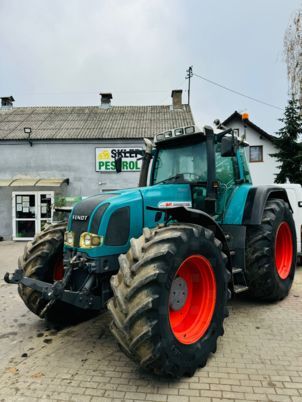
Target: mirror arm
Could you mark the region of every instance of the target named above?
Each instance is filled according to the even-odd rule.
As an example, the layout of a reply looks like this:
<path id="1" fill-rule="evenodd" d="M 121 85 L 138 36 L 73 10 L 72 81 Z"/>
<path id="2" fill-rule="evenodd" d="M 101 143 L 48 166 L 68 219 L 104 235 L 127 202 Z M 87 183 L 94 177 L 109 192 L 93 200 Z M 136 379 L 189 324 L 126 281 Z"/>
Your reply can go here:
<path id="1" fill-rule="evenodd" d="M 222 132 L 218 134 L 216 134 L 216 142 L 221 142 L 222 138 L 226 135 L 230 133 L 232 133 L 232 137 L 234 134 L 233 130 L 234 129 L 230 128 L 226 130 L 225 130 Z"/>

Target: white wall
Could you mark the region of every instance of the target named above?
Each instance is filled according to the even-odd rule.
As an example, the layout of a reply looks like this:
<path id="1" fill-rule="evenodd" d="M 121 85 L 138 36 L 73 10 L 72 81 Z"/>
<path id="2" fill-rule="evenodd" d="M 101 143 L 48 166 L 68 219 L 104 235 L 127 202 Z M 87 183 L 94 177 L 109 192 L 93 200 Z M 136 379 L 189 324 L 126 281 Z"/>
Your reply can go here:
<path id="1" fill-rule="evenodd" d="M 253 129 L 247 126 L 246 131 L 246 142 L 253 146 L 263 146 L 263 162 L 249 162 L 249 148 L 246 148 L 246 155 L 250 170 L 253 182 L 253 184 L 258 185 L 265 185 L 274 184 L 275 174 L 277 174 L 278 170 L 277 166 L 278 164 L 275 158 L 268 155 L 276 152 L 276 149 L 272 142 L 261 136 Z M 244 131 L 242 122 L 237 122 L 235 121 L 228 124 L 228 127 L 231 127 L 235 129 L 239 129 L 239 135 L 241 136 Z"/>
<path id="2" fill-rule="evenodd" d="M 143 147 L 143 140 L 122 140 L 118 141 L 89 141 L 73 143 L 67 142 L 34 142 L 32 148 L 27 142 L 4 143 L 2 142 L 0 146 L 0 179 L 11 179 L 20 176 L 30 176 L 36 178 L 69 178 L 70 182 L 69 185 L 63 185 L 62 188 L 20 187 L 0 187 L 0 235 L 7 239 L 11 238 L 12 232 L 12 191 L 41 191 L 54 190 L 56 195 L 61 194 L 67 196 L 87 196 L 96 194 L 107 189 L 119 189 L 124 188 L 137 187 L 139 178 L 139 172 L 123 172 L 118 174 L 115 172 L 104 173 L 96 172 L 95 149 L 97 147 L 132 148 Z"/>

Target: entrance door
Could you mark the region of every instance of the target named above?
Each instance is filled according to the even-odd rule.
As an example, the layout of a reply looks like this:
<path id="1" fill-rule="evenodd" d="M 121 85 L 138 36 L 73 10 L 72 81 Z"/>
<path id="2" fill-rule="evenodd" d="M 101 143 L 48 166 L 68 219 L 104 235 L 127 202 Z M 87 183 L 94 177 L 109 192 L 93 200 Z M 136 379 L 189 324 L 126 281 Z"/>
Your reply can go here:
<path id="1" fill-rule="evenodd" d="M 12 197 L 12 208 L 13 214 L 12 218 L 13 228 L 13 240 L 32 240 L 36 233 L 42 231 L 46 222 L 52 222 L 53 212 L 52 208 L 54 197 L 54 192 L 50 191 L 51 192 L 13 192 Z"/>
<path id="2" fill-rule="evenodd" d="M 43 193 L 45 192 L 39 192 L 38 195 L 38 209 L 39 213 L 38 220 L 38 231 L 42 231 L 44 227 L 47 222 L 52 222 L 53 215 L 53 211 L 52 204 L 53 206 L 54 193 L 52 192 Z"/>

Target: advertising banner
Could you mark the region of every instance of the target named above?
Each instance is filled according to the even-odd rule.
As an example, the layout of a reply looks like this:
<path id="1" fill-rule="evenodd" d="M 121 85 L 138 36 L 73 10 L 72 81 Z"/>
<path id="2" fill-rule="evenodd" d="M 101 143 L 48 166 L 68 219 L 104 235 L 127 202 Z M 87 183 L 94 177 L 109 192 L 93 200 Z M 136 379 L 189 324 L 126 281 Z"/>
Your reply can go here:
<path id="1" fill-rule="evenodd" d="M 135 172 L 140 171 L 142 162 L 141 160 L 137 160 L 142 157 L 141 154 L 142 148 L 113 148 L 96 148 L 96 171 L 101 172 L 115 172 L 115 158 L 122 156 L 122 172 Z"/>

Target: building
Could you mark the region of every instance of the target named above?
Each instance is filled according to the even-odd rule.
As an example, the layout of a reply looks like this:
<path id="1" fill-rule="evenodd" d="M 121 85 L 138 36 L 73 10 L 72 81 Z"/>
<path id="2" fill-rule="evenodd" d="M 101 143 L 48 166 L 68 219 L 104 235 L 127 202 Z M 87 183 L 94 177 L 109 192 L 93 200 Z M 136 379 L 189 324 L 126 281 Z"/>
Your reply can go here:
<path id="1" fill-rule="evenodd" d="M 241 114 L 236 111 L 222 122 L 223 125 L 234 129 L 236 134 L 239 136 L 245 135 L 245 141 L 250 145 L 246 149 L 246 155 L 250 170 L 253 182 L 255 185 L 259 185 L 263 184 L 268 185 L 274 183 L 275 177 L 278 171 L 278 163 L 276 159 L 270 156 L 270 154 L 275 153 L 277 150 L 273 143 L 273 136 L 262 129 L 250 120 L 243 121 Z"/>
<path id="2" fill-rule="evenodd" d="M 0 121 L 0 234 L 4 239 L 29 240 L 42 228 L 46 221 L 52 219 L 53 210 L 52 206 L 55 201 L 62 205 L 72 197 L 87 196 L 111 189 L 135 187 L 138 183 L 140 164 L 138 152 L 143 146 L 143 137 L 152 138 L 157 133 L 172 128 L 193 125 L 194 122 L 190 107 L 182 102 L 182 90 L 173 90 L 172 95 L 172 106 L 111 106 L 111 93 L 102 93 L 100 106 L 78 107 L 13 107 L 14 97 L 1 97 Z M 119 155 L 123 155 L 123 172 L 119 174 L 115 173 L 114 158 Z"/>

